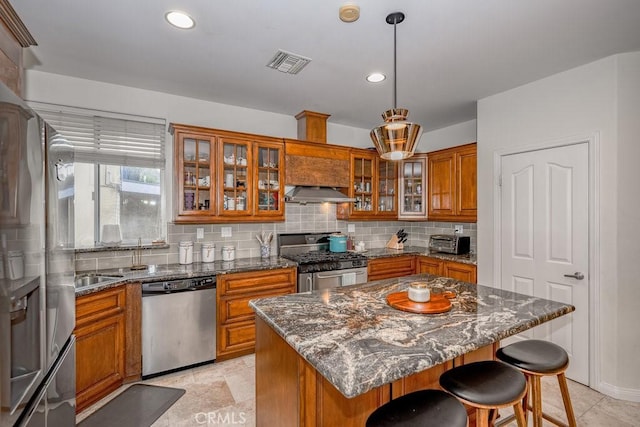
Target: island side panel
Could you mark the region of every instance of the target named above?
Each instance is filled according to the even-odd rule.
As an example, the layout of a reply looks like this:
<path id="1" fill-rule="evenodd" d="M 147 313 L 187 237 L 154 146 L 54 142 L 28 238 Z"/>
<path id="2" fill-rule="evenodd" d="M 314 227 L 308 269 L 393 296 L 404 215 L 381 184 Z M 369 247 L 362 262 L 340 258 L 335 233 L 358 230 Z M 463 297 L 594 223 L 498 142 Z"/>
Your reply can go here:
<path id="1" fill-rule="evenodd" d="M 353 398 L 347 398 L 319 373 L 317 373 L 316 402 L 316 406 L 317 416 L 316 423 L 305 424 L 305 427 L 317 426 L 320 427 L 360 427 L 364 426 L 368 417 L 379 407 L 390 401 L 390 387 L 388 384 L 375 388 Z"/>
<path id="2" fill-rule="evenodd" d="M 256 321 L 256 423 L 258 427 L 276 426 L 283 427 L 293 426 L 316 427 L 362 427 L 370 414 L 377 408 L 390 400 L 390 385 L 384 385 L 350 399 L 343 395 L 307 362 L 270 327 L 257 316 Z"/>
<path id="3" fill-rule="evenodd" d="M 393 382 L 391 386 L 391 397 L 394 399 L 418 390 L 431 389 L 441 389 L 439 382 L 440 375 L 453 367 L 453 361 L 448 361 L 443 363 Z"/>
<path id="4" fill-rule="evenodd" d="M 299 355 L 269 326 L 257 316 L 255 324 L 256 330 L 255 359 L 256 381 L 256 427 L 295 427 L 299 425 L 299 388 L 298 365 Z"/>

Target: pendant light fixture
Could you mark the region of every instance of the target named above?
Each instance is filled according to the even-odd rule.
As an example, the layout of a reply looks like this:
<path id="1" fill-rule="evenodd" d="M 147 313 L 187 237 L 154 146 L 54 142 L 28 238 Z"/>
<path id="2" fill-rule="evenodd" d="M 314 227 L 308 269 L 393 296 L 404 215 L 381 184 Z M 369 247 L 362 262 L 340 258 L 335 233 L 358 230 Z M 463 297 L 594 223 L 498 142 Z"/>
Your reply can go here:
<path id="1" fill-rule="evenodd" d="M 404 21 L 405 15 L 401 12 L 395 12 L 390 14 L 386 18 L 386 22 L 394 26 L 393 102 L 393 108 L 384 112 L 382 116 L 384 123 L 373 129 L 370 133 L 371 138 L 381 158 L 388 160 L 401 160 L 411 157 L 414 153 L 418 141 L 421 135 L 421 126 L 407 121 L 408 109 L 397 108 L 396 103 L 397 82 L 396 75 L 397 66 L 396 62 L 396 25 Z"/>

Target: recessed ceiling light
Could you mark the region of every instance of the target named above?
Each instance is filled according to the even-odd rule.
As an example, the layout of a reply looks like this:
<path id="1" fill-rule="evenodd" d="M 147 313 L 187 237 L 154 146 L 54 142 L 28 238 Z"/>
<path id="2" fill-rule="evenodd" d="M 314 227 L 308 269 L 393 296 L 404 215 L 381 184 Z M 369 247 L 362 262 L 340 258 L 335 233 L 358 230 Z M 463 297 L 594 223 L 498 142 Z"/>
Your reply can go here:
<path id="1" fill-rule="evenodd" d="M 172 25 L 178 28 L 185 29 L 190 29 L 195 26 L 195 22 L 190 16 L 183 12 L 177 11 L 170 11 L 165 14 L 166 20 Z"/>
<path id="2" fill-rule="evenodd" d="M 369 75 L 366 78 L 367 81 L 373 83 L 377 83 L 382 81 L 386 79 L 386 77 L 384 74 L 380 73 L 373 73 Z"/>

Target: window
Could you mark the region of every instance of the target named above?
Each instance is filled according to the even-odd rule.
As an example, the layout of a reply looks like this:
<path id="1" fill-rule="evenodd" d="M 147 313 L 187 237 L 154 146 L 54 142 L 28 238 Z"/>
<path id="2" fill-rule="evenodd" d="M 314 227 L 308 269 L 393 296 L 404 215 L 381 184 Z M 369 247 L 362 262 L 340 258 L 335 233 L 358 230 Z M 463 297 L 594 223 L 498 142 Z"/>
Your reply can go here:
<path id="1" fill-rule="evenodd" d="M 31 103 L 34 108 L 73 148 L 74 155 L 75 231 L 75 247 L 93 246 L 102 242 L 111 243 L 117 241 L 116 237 L 103 235 L 104 226 L 119 225 L 122 244 L 136 244 L 140 238 L 145 244 L 164 236 L 164 190 L 165 144 L 166 125 L 164 120 L 118 114 L 38 103 Z"/>

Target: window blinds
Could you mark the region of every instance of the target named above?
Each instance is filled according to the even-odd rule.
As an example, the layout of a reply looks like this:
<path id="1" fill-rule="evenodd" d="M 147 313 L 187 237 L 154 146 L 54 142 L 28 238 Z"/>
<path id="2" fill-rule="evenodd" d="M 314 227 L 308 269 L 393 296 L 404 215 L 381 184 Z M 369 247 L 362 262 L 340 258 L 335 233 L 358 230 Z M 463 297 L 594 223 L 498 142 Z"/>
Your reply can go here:
<path id="1" fill-rule="evenodd" d="M 46 122 L 56 130 L 74 148 L 75 162 L 94 163 L 154 168 L 165 168 L 165 120 L 60 106 L 49 104 L 30 102 L 30 104 Z"/>

